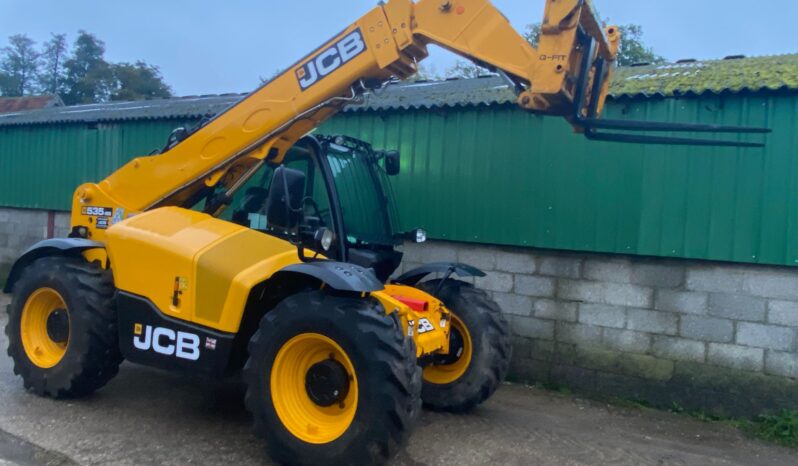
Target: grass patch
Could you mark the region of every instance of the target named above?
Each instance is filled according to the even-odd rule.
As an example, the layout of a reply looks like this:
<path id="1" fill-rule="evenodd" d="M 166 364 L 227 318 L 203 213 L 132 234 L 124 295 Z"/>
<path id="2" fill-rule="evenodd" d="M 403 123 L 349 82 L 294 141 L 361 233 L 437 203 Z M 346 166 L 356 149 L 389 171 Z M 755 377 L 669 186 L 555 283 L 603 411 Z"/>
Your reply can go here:
<path id="1" fill-rule="evenodd" d="M 669 411 L 679 414 L 689 416 L 704 422 L 723 422 L 739 429 L 750 436 L 772 443 L 788 447 L 798 448 L 798 411 L 790 410 L 783 410 L 777 415 L 761 415 L 752 420 L 728 418 L 699 410 L 686 410 L 677 403 L 673 403 Z"/>
<path id="2" fill-rule="evenodd" d="M 776 415 L 763 415 L 758 417 L 753 421 L 742 421 L 740 428 L 744 431 L 755 437 L 771 442 L 790 447 L 798 448 L 798 411 L 788 410 L 784 410 Z"/>
<path id="3" fill-rule="evenodd" d="M 798 411 L 790 410 L 782 410 L 778 415 L 761 415 L 752 420 L 728 418 L 699 410 L 687 410 L 674 401 L 669 411 L 675 413 L 689 416 L 704 422 L 723 422 L 733 426 L 753 437 L 769 442 L 798 449 Z"/>

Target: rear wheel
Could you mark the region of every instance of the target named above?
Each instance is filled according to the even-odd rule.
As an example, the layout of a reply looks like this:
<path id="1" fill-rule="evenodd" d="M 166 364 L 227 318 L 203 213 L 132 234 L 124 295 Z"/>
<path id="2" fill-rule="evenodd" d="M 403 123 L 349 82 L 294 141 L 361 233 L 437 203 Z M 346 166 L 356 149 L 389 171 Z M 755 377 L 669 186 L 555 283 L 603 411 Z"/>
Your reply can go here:
<path id="1" fill-rule="evenodd" d="M 509 327 L 497 304 L 483 291 L 463 282 L 448 279 L 436 295 L 452 312 L 452 322 L 449 354 L 434 357 L 431 363 L 423 369 L 423 383 L 422 398 L 425 405 L 433 409 L 455 412 L 467 411 L 488 399 L 503 381 L 508 371 L 511 354 Z M 418 288 L 430 294 L 435 293 L 440 283 L 438 279 L 419 284 Z"/>
<path id="2" fill-rule="evenodd" d="M 114 289 L 110 273 L 79 258 L 47 257 L 36 260 L 25 269 L 13 290 L 13 298 L 7 309 L 9 317 L 6 329 L 8 340 L 8 353 L 14 361 L 14 372 L 22 377 L 25 387 L 42 396 L 59 397 L 75 397 L 87 395 L 103 386 L 117 373 L 122 357 L 119 351 L 115 309 L 112 300 Z"/>
<path id="3" fill-rule="evenodd" d="M 300 293 L 285 299 L 264 317 L 249 346 L 250 358 L 243 370 L 247 389 L 246 404 L 254 416 L 256 432 L 266 438 L 268 453 L 278 462 L 291 464 L 380 464 L 392 456 L 404 442 L 420 411 L 421 370 L 416 363 L 415 350 L 412 340 L 405 338 L 396 316 L 386 314 L 381 306 L 370 298 L 340 297 L 316 291 Z"/>

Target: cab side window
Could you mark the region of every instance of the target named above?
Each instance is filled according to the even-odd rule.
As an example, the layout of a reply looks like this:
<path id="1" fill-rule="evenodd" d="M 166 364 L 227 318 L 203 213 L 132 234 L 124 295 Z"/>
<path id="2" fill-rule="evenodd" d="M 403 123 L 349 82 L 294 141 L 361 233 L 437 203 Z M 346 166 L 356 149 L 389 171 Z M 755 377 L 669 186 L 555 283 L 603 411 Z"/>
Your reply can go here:
<path id="1" fill-rule="evenodd" d="M 322 172 L 315 161 L 307 154 L 297 151 L 291 151 L 286 157 L 284 164 L 287 168 L 302 171 L 306 176 L 306 182 L 303 203 L 304 215 L 307 222 L 316 223 L 320 226 L 331 226 L 330 203 Z M 258 230 L 264 231 L 268 229 L 268 220 L 265 209 L 274 169 L 265 165 L 235 196 L 232 204 L 233 212 L 230 220 L 241 225 Z"/>

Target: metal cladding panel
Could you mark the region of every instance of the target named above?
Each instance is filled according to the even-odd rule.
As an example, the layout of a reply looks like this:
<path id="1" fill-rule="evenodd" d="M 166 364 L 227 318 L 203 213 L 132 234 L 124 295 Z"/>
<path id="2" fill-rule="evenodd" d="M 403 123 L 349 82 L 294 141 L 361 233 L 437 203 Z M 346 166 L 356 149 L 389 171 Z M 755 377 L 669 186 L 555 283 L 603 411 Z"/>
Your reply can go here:
<path id="1" fill-rule="evenodd" d="M 154 149 L 163 147 L 171 130 L 188 122 L 171 120 L 82 124 L 62 124 L 27 126 L 0 127 L 0 206 L 58 210 L 70 210 L 73 191 L 81 184 L 90 181 L 100 181 L 117 168 L 136 156 L 146 155 Z"/>
<path id="2" fill-rule="evenodd" d="M 460 241 L 545 248 L 790 265 L 798 265 L 798 116 L 798 97 L 794 93 L 705 96 L 696 98 L 615 101 L 607 109 L 607 117 L 649 120 L 764 126 L 774 129 L 765 149 L 752 149 L 631 145 L 587 141 L 562 120 L 526 114 L 512 106 L 497 105 L 449 109 L 351 113 L 340 115 L 319 130 L 328 133 L 344 133 L 370 141 L 377 147 L 402 151 L 402 174 L 393 179 L 403 228 L 426 227 L 431 238 Z M 766 137 L 757 135 L 740 137 L 756 141 Z"/>
<path id="3" fill-rule="evenodd" d="M 608 105 L 607 116 L 629 119 L 755 125 L 773 128 L 765 149 L 646 146 L 587 141 L 562 120 L 526 114 L 512 105 L 498 104 L 350 112 L 340 114 L 321 128 L 320 132 L 349 134 L 372 142 L 375 146 L 403 151 L 402 174 L 393 179 L 403 228 L 427 227 L 431 238 L 482 243 L 560 249 L 793 265 L 798 262 L 798 94 L 788 92 L 725 94 L 686 98 L 616 100 Z M 194 123 L 177 118 L 96 123 L 43 124 L 0 127 L 0 206 L 62 210 L 69 209 L 73 190 L 83 182 L 100 180 L 132 158 L 162 147 L 173 128 Z M 764 136 L 743 136 L 751 140 L 762 140 Z"/>

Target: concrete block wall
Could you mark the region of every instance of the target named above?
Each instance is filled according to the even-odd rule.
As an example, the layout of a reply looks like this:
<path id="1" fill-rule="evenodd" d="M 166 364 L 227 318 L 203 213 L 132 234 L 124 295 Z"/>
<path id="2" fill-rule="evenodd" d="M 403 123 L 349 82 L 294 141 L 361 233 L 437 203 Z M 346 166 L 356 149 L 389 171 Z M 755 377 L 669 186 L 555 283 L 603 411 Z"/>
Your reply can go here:
<path id="1" fill-rule="evenodd" d="M 709 410 L 726 415 L 755 415 L 784 408 L 798 409 L 798 270 L 788 268 L 577 253 L 567 253 L 431 241 L 424 245 L 406 244 L 403 271 L 425 262 L 454 261 L 469 263 L 488 272 L 488 277 L 469 281 L 490 292 L 511 322 L 514 346 L 511 379 L 522 382 L 559 384 L 607 396 L 643 400 L 658 406 Z"/>
<path id="2" fill-rule="evenodd" d="M 790 268 L 575 253 L 561 253 L 523 248 L 506 248 L 447 242 L 431 242 L 421 245 L 407 244 L 400 272 L 428 262 L 455 261 L 468 263 L 489 272 L 487 277 L 469 281 L 488 291 L 503 309 L 512 326 L 514 350 L 510 379 L 523 382 L 561 384 L 580 390 L 610 396 L 642 400 L 668 408 L 674 404 L 691 409 L 703 409 L 731 415 L 753 415 L 785 408 L 798 409 L 798 270 Z M 0 284 L 12 262 L 29 246 L 47 237 L 48 211 L 0 208 Z M 67 236 L 69 227 L 69 213 L 54 213 L 54 236 Z"/>
<path id="3" fill-rule="evenodd" d="M 18 256 L 26 249 L 37 242 L 47 238 L 48 234 L 48 211 L 40 210 L 0 208 L 0 284 L 4 283 L 8 270 Z M 69 232 L 70 220 L 68 212 L 54 212 L 54 237 L 65 237 Z"/>

